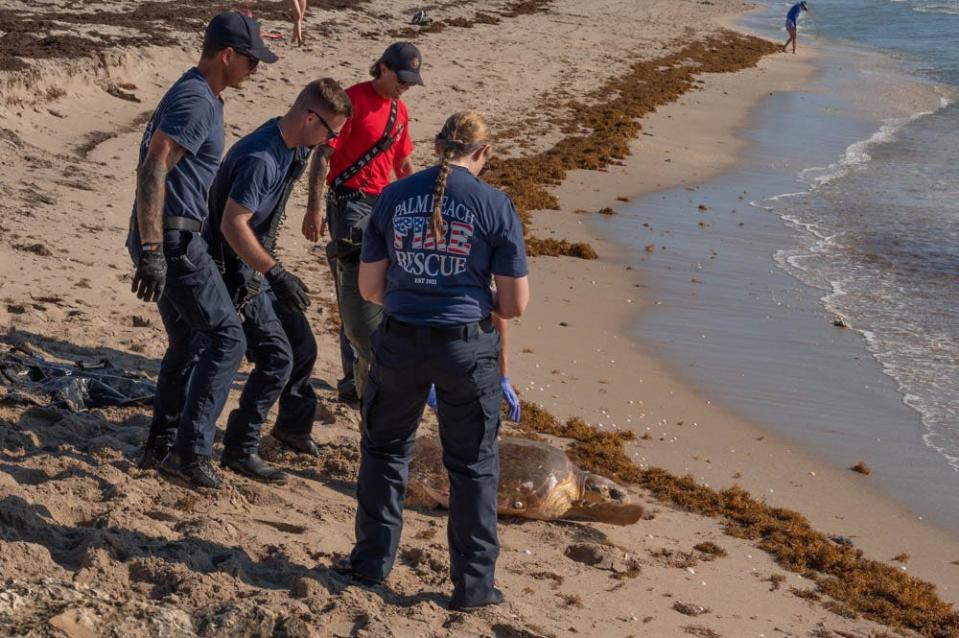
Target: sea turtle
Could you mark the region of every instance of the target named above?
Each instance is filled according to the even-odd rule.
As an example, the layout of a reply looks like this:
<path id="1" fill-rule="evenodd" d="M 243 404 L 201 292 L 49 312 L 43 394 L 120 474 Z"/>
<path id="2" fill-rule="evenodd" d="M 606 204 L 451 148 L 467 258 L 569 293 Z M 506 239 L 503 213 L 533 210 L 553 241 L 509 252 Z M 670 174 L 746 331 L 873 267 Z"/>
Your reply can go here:
<path id="1" fill-rule="evenodd" d="M 564 452 L 544 442 L 515 438 L 503 438 L 500 443 L 500 478 L 497 497 L 497 510 L 499 514 L 542 520 L 581 518 L 621 525 L 632 524 L 639 520 L 643 511 L 641 505 L 631 504 L 626 490 L 607 478 L 581 470 L 574 465 Z M 415 455 L 410 465 L 408 487 L 409 492 L 408 503 L 448 507 L 449 479 L 442 462 L 442 451 L 438 437 L 425 436 L 417 439 Z"/>

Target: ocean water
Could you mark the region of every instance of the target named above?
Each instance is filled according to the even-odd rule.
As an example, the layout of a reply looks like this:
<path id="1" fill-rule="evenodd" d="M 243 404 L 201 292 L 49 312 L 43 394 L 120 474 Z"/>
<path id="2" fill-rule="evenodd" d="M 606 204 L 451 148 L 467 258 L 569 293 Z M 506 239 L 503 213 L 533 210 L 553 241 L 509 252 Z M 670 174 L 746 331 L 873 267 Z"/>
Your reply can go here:
<path id="1" fill-rule="evenodd" d="M 883 54 L 917 81 L 935 85 L 942 95 L 934 107 L 886 121 L 868 137 L 851 144 L 830 164 L 806 168 L 796 175 L 805 192 L 782 195 L 757 203 L 798 229 L 798 245 L 776 252 L 777 264 L 804 282 L 825 291 L 822 302 L 861 334 L 885 373 L 895 380 L 905 403 L 919 412 L 924 428 L 923 441 L 959 472 L 959 156 L 959 106 L 952 97 L 959 82 L 959 0 L 818 0 L 812 3 L 804 25 L 808 34 L 826 44 L 837 43 Z"/>
<path id="2" fill-rule="evenodd" d="M 959 100 L 959 38 L 959 2 L 920 0 L 809 0 L 811 10 L 800 22 L 800 48 L 813 41 L 819 50 L 814 78 L 802 90 L 773 92 L 757 105 L 741 135 L 748 147 L 734 169 L 694 189 L 674 188 L 641 197 L 620 208 L 617 215 L 593 221 L 601 232 L 632 247 L 629 260 L 638 270 L 652 274 L 643 296 L 654 303 L 640 315 L 632 331 L 642 344 L 710 401 L 738 413 L 836 466 L 847 468 L 860 459 L 875 469 L 868 481 L 915 514 L 959 532 L 959 249 Z M 765 10 L 748 15 L 746 27 L 784 42 L 783 22 L 789 3 L 768 0 Z M 832 326 L 841 316 L 852 329 Z"/>

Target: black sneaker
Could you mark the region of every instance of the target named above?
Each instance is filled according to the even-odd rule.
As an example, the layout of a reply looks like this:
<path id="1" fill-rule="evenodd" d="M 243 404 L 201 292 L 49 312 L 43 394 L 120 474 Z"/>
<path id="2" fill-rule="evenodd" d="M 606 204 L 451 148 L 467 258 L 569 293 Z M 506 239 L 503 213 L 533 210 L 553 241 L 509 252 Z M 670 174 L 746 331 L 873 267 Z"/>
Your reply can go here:
<path id="1" fill-rule="evenodd" d="M 502 591 L 494 587 L 489 596 L 485 601 L 470 603 L 460 603 L 451 601 L 449 607 L 452 611 L 469 612 L 476 611 L 485 607 L 502 604 L 505 599 Z"/>
<path id="2" fill-rule="evenodd" d="M 320 456 L 319 446 L 312 440 L 309 434 L 301 435 L 291 434 L 279 429 L 275 428 L 271 431 L 270 435 L 284 446 L 294 451 L 316 457 Z"/>
<path id="3" fill-rule="evenodd" d="M 164 460 L 170 453 L 172 446 L 169 442 L 162 440 L 148 440 L 144 447 L 141 458 L 138 463 L 138 468 L 146 470 L 153 469 L 157 469 Z"/>
<path id="4" fill-rule="evenodd" d="M 176 453 L 170 453 L 158 467 L 163 474 L 179 480 L 188 487 L 195 489 L 219 489 L 222 479 L 215 471 L 210 457 L 202 455 L 193 455 L 189 461 L 183 462 Z"/>
<path id="5" fill-rule="evenodd" d="M 235 454 L 224 451 L 221 457 L 221 466 L 232 470 L 251 478 L 274 484 L 282 485 L 287 483 L 287 475 L 265 462 L 257 453 L 245 454 Z"/>
<path id="6" fill-rule="evenodd" d="M 371 588 L 384 584 L 385 578 L 376 577 L 368 575 L 355 571 L 349 558 L 344 558 L 335 562 L 332 569 L 337 573 L 348 578 L 354 583 Z"/>

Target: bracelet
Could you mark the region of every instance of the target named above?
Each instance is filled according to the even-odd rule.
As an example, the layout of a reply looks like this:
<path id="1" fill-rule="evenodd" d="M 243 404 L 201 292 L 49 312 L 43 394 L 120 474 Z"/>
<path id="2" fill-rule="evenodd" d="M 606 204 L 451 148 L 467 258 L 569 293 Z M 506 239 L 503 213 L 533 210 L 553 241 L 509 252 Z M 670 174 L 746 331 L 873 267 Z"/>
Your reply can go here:
<path id="1" fill-rule="evenodd" d="M 141 251 L 146 252 L 160 252 L 162 249 L 162 242 L 149 242 L 141 244 Z"/>

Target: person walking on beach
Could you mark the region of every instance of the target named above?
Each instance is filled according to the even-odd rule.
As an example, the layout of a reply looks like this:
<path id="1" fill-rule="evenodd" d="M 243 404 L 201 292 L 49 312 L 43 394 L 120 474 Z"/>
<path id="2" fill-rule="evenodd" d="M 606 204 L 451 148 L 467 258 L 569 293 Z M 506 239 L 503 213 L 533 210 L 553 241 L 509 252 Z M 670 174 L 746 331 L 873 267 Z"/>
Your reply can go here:
<path id="1" fill-rule="evenodd" d="M 522 315 L 530 297 L 522 225 L 512 201 L 502 192 L 477 179 L 491 153 L 489 126 L 477 112 L 467 111 L 451 115 L 434 141 L 440 164 L 388 186 L 379 197 L 364 236 L 359 278 L 360 292 L 368 302 L 382 304 L 386 317 L 372 336 L 374 359 L 362 401 L 361 457 L 357 488 L 356 541 L 350 555 L 334 568 L 361 585 L 374 586 L 384 580 L 392 569 L 400 537 L 408 467 L 431 384 L 435 384 L 443 459 L 450 478 L 448 539 L 453 592 L 449 607 L 463 612 L 503 602 L 503 595 L 493 584 L 499 548 L 496 525 L 496 495 L 499 476 L 498 435 L 503 394 L 500 383 L 500 337 L 491 320 L 491 313 L 506 319 Z"/>
<path id="2" fill-rule="evenodd" d="M 256 479 L 274 483 L 286 483 L 286 475 L 266 463 L 258 454 L 261 427 L 274 403 L 279 399 L 279 412 L 271 435 L 289 448 L 316 456 L 319 452 L 310 435 L 317 403 L 310 379 L 317 353 L 316 341 L 303 311 L 309 304 L 307 288 L 299 278 L 287 271 L 274 255 L 276 239 L 289 195 L 305 168 L 311 149 L 334 138 L 353 111 L 349 98 L 336 80 L 325 78 L 307 84 L 285 115 L 268 121 L 232 146 L 219 168 L 210 193 L 210 222 L 206 228 L 212 254 L 221 270 L 228 291 L 241 317 L 247 345 L 247 356 L 255 363 L 241 394 L 238 407 L 228 416 L 221 465 Z"/>
<path id="3" fill-rule="evenodd" d="M 808 7 L 805 1 L 795 3 L 789 10 L 786 19 L 785 27 L 790 37 L 782 47 L 785 53 L 791 42 L 793 55 L 796 51 L 797 37 L 797 26 L 800 13 L 804 11 L 808 11 Z"/>
<path id="4" fill-rule="evenodd" d="M 369 338 L 382 319 L 381 307 L 360 297 L 357 281 L 363 232 L 377 197 L 390 182 L 391 174 L 400 179 L 413 173 L 413 166 L 410 158 L 413 148 L 409 132 L 409 120 L 406 106 L 400 98 L 411 86 L 424 84 L 420 73 L 422 58 L 419 50 L 409 42 L 398 42 L 389 46 L 369 70 L 374 79 L 352 86 L 346 90 L 353 104 L 354 114 L 337 137 L 314 155 L 310 169 L 307 211 L 302 224 L 303 236 L 315 243 L 326 231 L 326 224 L 329 219 L 331 240 L 327 247 L 327 255 L 333 271 L 343 335 L 351 347 L 341 349 L 344 376 L 339 385 L 341 398 L 348 399 L 348 380 L 352 376 L 356 396 L 362 396 L 371 356 Z M 324 209 L 324 185 L 329 187 Z"/>
<path id="5" fill-rule="evenodd" d="M 307 0 L 289 0 L 291 11 L 291 15 L 293 23 L 292 36 L 292 45 L 302 46 L 304 43 L 303 24 L 307 7 Z"/>
<path id="6" fill-rule="evenodd" d="M 126 246 L 135 264 L 132 288 L 140 299 L 156 302 L 168 337 L 169 344 L 161 363 L 149 435 L 139 463 L 140 468 L 156 468 L 195 487 L 217 488 L 221 481 L 211 462 L 215 425 L 246 347 L 241 323 L 200 231 L 208 213 L 207 196 L 224 148 L 223 102 L 219 95 L 227 88 L 237 88 L 255 72 L 258 62 L 273 63 L 278 57 L 265 47 L 255 20 L 234 11 L 215 16 L 206 29 L 199 65 L 186 72 L 165 94 L 148 123 L 140 145 L 136 194 Z"/>

